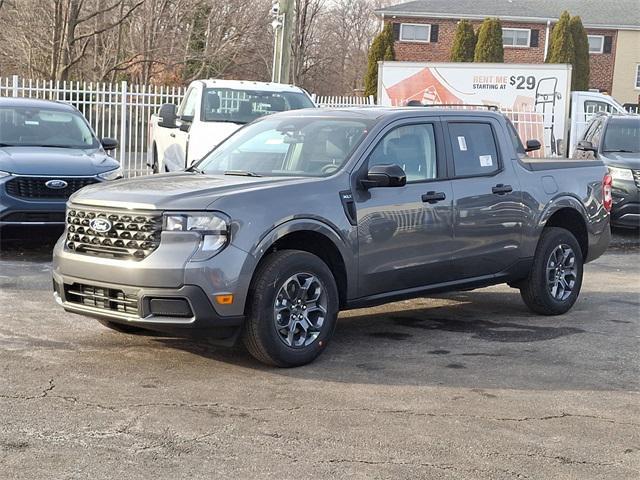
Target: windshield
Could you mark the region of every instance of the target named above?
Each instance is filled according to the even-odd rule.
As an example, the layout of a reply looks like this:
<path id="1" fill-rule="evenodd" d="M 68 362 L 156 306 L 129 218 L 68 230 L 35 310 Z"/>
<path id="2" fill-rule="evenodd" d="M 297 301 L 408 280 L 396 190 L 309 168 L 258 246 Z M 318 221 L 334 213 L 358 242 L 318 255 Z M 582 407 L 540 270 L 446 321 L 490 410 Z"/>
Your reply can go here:
<path id="1" fill-rule="evenodd" d="M 610 120 L 605 133 L 602 150 L 604 152 L 619 152 L 640 153 L 640 117 L 629 119 Z"/>
<path id="2" fill-rule="evenodd" d="M 5 146 L 35 146 L 86 149 L 98 148 L 98 143 L 93 133 L 81 114 L 71 111 L 66 111 L 36 107 L 0 107 L 0 145 Z"/>
<path id="3" fill-rule="evenodd" d="M 298 117 L 294 118 L 268 118 L 241 129 L 213 151 L 195 167 L 204 173 L 257 175 L 266 176 L 328 176 L 339 169 L 366 134 L 371 122 L 360 120 L 350 120 L 327 117 Z"/>
<path id="4" fill-rule="evenodd" d="M 202 120 L 206 122 L 224 121 L 243 124 L 248 123 L 262 116 L 284 111 L 316 107 L 306 94 L 293 92 L 278 92 L 216 88 L 209 88 L 204 90 L 202 103 Z"/>

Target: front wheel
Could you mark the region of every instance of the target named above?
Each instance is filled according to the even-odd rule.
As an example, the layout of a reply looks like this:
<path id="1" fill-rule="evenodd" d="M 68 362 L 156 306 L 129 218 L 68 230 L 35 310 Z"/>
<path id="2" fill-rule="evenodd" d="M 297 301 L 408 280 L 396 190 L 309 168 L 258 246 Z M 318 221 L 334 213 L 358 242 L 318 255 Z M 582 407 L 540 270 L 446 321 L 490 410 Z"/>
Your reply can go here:
<path id="1" fill-rule="evenodd" d="M 326 347 L 334 332 L 339 307 L 338 294 L 335 280 L 328 266 L 319 258 L 307 252 L 294 250 L 285 250 L 269 255 L 256 272 L 250 294 L 249 312 L 243 334 L 243 340 L 247 349 L 255 358 L 264 363 L 280 367 L 291 367 L 304 365 L 314 360 Z"/>
<path id="2" fill-rule="evenodd" d="M 583 275 L 583 258 L 580 246 L 574 235 L 566 229 L 554 227 L 548 227 L 543 230 L 535 255 L 532 267 L 526 280 L 524 280 L 520 287 L 521 296 L 529 309 L 536 313 L 544 315 L 559 315 L 568 312 L 577 300 L 581 287 Z"/>

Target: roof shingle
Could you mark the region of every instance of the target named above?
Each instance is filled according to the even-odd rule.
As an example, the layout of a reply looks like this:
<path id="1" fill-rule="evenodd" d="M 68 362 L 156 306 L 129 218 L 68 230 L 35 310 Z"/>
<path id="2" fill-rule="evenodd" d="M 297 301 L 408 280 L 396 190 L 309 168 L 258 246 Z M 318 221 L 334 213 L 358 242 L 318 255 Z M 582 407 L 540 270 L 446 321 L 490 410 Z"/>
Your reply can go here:
<path id="1" fill-rule="evenodd" d="M 463 19 L 482 19 L 488 17 L 499 17 L 505 20 L 509 20 L 546 23 L 548 19 L 552 21 L 557 20 L 563 11 L 567 10 L 573 15 L 579 15 L 586 27 L 593 27 L 627 29 L 640 29 L 640 0 L 415 0 L 409 2 L 398 4 L 376 10 L 377 15 L 392 16 L 415 16 Z"/>

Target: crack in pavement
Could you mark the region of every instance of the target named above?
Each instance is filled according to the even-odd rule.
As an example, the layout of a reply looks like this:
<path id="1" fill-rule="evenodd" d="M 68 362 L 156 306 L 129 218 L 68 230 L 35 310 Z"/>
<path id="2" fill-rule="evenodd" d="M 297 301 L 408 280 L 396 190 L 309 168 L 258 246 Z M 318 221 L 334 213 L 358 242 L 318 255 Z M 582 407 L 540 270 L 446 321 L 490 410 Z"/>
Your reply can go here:
<path id="1" fill-rule="evenodd" d="M 316 408 L 305 406 L 295 406 L 283 408 L 269 407 L 250 407 L 230 405 L 217 402 L 194 403 L 186 402 L 154 402 L 117 405 L 108 405 L 83 401 L 74 396 L 56 395 L 48 395 L 55 388 L 54 379 L 50 379 L 49 384 L 40 395 L 29 396 L 19 395 L 0 395 L 0 399 L 34 400 L 43 398 L 56 399 L 92 408 L 96 408 L 111 411 L 120 411 L 130 409 L 159 407 L 163 408 L 224 409 L 245 412 L 293 412 L 303 410 L 309 410 L 321 413 L 350 413 L 354 412 L 369 413 L 380 415 L 402 415 L 441 418 L 461 418 L 491 421 L 510 422 L 546 421 L 567 418 L 585 418 L 620 425 L 640 427 L 639 423 L 618 421 L 614 419 L 595 415 L 579 414 L 564 412 L 557 414 L 534 417 L 529 416 L 519 417 L 493 417 L 478 415 L 447 413 L 419 412 L 405 409 L 386 409 L 352 408 L 337 409 L 323 408 Z"/>

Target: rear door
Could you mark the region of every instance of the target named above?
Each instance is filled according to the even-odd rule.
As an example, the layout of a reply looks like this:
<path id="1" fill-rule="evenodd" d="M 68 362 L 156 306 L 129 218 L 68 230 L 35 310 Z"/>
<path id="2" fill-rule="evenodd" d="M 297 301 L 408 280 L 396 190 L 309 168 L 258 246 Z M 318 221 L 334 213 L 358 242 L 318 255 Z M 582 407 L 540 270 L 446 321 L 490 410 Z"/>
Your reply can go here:
<path id="1" fill-rule="evenodd" d="M 393 124 L 386 129 L 366 155 L 366 160 L 358 170 L 358 175 L 365 173 L 372 165 L 395 164 L 403 168 L 407 177 L 407 184 L 402 187 L 386 187 L 372 188 L 366 191 L 357 190 L 354 197 L 358 223 L 359 271 L 359 296 L 366 296 L 413 288 L 446 281 L 450 278 L 449 248 L 452 237 L 452 194 L 451 183 L 446 177 L 446 159 L 442 129 L 438 118 L 404 120 Z"/>
<path id="2" fill-rule="evenodd" d="M 501 150 L 500 145 L 510 145 L 502 126 L 496 118 L 481 116 L 466 116 L 462 117 L 448 117 L 444 124 L 450 164 L 449 169 L 453 172 L 452 185 L 454 200 L 454 217 L 452 251 L 452 272 L 456 280 L 499 273 L 519 260 L 522 231 L 525 216 L 521 190 L 513 166 L 515 152 L 510 148 Z"/>

